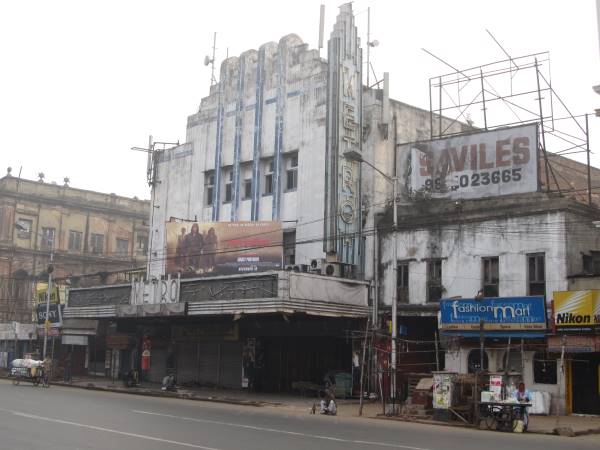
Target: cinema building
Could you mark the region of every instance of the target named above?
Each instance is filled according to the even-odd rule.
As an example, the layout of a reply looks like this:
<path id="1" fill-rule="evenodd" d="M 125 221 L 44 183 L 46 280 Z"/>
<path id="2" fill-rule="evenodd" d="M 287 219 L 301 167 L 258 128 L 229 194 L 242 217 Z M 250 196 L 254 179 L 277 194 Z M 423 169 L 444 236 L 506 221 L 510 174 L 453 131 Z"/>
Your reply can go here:
<path id="1" fill-rule="evenodd" d="M 188 117 L 185 143 L 152 153 L 148 174 L 152 192 L 147 278 L 129 284 L 70 290 L 66 317 L 99 320 L 98 334 L 90 342 L 90 371 L 107 366 L 115 377 L 138 365 L 142 351 L 150 355 L 149 379 L 159 381 L 169 368 L 177 371 L 177 382 L 286 391 L 303 382 L 320 384 L 328 370 L 352 373 L 352 353 L 358 342 L 352 336 L 364 331 L 367 320 L 379 303 L 389 310 L 390 300 L 377 295 L 374 285 L 374 270 L 377 265 L 373 233 L 376 215 L 384 211 L 392 191 L 387 177 L 392 177 L 395 144 L 429 136 L 429 112 L 388 98 L 388 76 L 371 89 L 363 85 L 362 56 L 351 4 L 341 6 L 324 59 L 294 34 L 222 62 L 219 80 L 201 102 L 198 112 Z M 464 126 L 443 120 L 445 125 L 460 132 Z M 359 163 L 357 155 L 372 165 Z"/>

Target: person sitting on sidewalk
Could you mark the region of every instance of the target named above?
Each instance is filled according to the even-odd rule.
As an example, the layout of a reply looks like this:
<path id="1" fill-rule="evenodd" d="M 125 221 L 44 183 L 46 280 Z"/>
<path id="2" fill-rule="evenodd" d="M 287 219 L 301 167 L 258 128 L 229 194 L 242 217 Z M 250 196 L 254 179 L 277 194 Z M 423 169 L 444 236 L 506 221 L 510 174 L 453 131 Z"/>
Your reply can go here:
<path id="1" fill-rule="evenodd" d="M 335 400 L 334 390 L 329 387 L 321 392 L 322 397 L 320 403 L 320 414 L 335 415 L 337 414 L 337 406 Z"/>
<path id="2" fill-rule="evenodd" d="M 176 392 L 177 390 L 175 383 L 175 377 L 173 373 L 171 372 L 166 375 L 163 379 L 162 384 L 162 388 L 160 388 L 164 391 L 167 391 Z"/>

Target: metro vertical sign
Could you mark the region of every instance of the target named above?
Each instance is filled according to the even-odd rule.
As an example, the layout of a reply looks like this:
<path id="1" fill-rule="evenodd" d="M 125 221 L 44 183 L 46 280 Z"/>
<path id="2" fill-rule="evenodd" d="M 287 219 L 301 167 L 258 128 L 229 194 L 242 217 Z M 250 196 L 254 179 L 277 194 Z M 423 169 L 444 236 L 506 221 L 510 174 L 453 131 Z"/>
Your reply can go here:
<path id="1" fill-rule="evenodd" d="M 335 255 L 338 261 L 351 264 L 358 264 L 361 226 L 360 201 L 360 163 L 344 156 L 347 152 L 362 154 L 362 54 L 351 3 L 342 4 L 328 44 L 328 79 L 326 159 L 325 209 L 324 232 L 324 251 L 330 255 Z"/>

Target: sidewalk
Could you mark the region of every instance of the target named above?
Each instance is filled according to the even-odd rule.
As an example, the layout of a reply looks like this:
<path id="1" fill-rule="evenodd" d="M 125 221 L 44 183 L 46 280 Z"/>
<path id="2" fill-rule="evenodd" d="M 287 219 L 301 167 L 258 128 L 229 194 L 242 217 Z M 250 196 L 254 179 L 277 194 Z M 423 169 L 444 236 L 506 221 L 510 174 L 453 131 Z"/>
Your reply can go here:
<path id="1" fill-rule="evenodd" d="M 259 407 L 276 407 L 294 410 L 299 413 L 303 412 L 310 413 L 314 403 L 318 403 L 318 399 L 314 397 L 301 397 L 297 395 L 269 393 L 259 393 L 236 389 L 222 389 L 202 387 L 184 388 L 179 388 L 177 392 L 170 392 L 162 391 L 159 383 L 145 383 L 140 387 L 126 388 L 120 380 L 113 384 L 111 379 L 90 377 L 88 378 L 76 378 L 70 385 L 56 380 L 51 384 L 130 394 L 146 395 L 225 403 Z M 600 434 L 600 416 L 550 416 L 530 415 L 528 433 L 545 434 L 558 434 L 571 437 L 588 434 Z M 462 423 L 415 419 L 408 417 L 387 417 L 382 414 L 382 406 L 380 402 L 365 401 L 363 405 L 362 417 L 414 422 L 426 424 L 449 426 L 462 426 Z M 359 417 L 359 399 L 338 399 L 338 415 L 342 417 Z"/>

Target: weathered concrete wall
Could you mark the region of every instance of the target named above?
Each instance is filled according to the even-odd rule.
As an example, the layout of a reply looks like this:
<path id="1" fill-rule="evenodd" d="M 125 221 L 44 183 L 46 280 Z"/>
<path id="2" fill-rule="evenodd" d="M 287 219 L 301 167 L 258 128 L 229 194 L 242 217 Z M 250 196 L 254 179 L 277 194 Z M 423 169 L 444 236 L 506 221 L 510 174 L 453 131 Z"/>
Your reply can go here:
<path id="1" fill-rule="evenodd" d="M 257 51 L 251 50 L 222 62 L 219 84 L 212 87 L 210 95 L 202 100 L 199 112 L 188 118 L 187 143 L 164 153 L 158 164 L 158 178 L 160 182 L 155 189 L 152 246 L 156 256 L 150 272 L 155 275 L 163 273 L 164 261 L 164 224 L 172 217 L 204 221 L 255 220 L 281 220 L 286 228 L 295 228 L 297 243 L 314 240 L 322 235 L 326 97 L 326 62 L 319 58 L 318 51 L 310 50 L 296 35 L 287 35 L 277 43 L 266 43 Z M 298 244 L 296 251 L 296 263 L 303 263 L 323 256 L 321 242 Z M 288 191 L 286 187 L 286 170 L 290 156 L 298 152 L 298 181 L 296 189 Z M 276 190 L 271 194 L 265 193 L 265 172 L 271 157 L 274 163 Z M 215 177 L 216 204 L 208 201 L 205 187 L 209 174 Z M 233 178 L 233 197 L 231 202 L 225 202 L 225 186 L 230 171 Z M 253 190 L 251 198 L 244 197 L 244 180 L 252 178 Z"/>
<path id="2" fill-rule="evenodd" d="M 412 304 L 426 304 L 427 258 L 442 258 L 442 284 L 444 288 L 443 297 L 461 296 L 472 299 L 482 287 L 482 257 L 499 256 L 499 296 L 527 296 L 527 253 L 544 253 L 546 264 L 546 288 L 549 295 L 556 290 L 567 289 L 566 268 L 566 238 L 564 232 L 565 213 L 556 212 L 539 215 L 510 217 L 439 225 L 420 226 L 416 229 L 396 232 L 395 238 L 398 260 L 409 260 L 409 297 Z M 391 234 L 382 238 L 382 263 L 384 274 L 380 298 L 385 305 L 391 305 L 393 270 L 391 262 L 394 242 Z M 550 239 L 548 235 L 550 230 L 553 234 Z"/>
<path id="3" fill-rule="evenodd" d="M 281 220 L 286 228 L 296 228 L 296 264 L 309 263 L 312 259 L 324 257 L 321 240 L 323 235 L 326 131 L 327 62 L 294 35 L 287 35 L 278 42 L 264 44 L 258 51 L 250 50 L 224 61 L 221 66 L 219 83 L 211 87 L 210 95 L 203 99 L 198 112 L 187 119 L 187 144 L 164 152 L 158 164 L 158 181 L 154 196 L 151 274 L 158 275 L 164 273 L 164 224 L 172 217 L 195 220 Z M 428 137 L 430 133 L 429 112 L 400 102 L 384 99 L 383 90 L 363 88 L 363 158 L 392 178 L 395 174 L 395 144 Z M 365 277 L 370 280 L 373 275 L 373 244 L 372 231 L 375 226 L 375 215 L 382 212 L 392 197 L 392 184 L 366 164 L 362 164 L 362 193 L 363 225 L 366 240 L 363 258 L 366 264 Z M 298 189 L 286 192 L 286 160 L 294 152 L 298 153 Z M 264 194 L 265 170 L 272 157 L 280 181 L 274 194 Z M 210 175 L 215 177 L 216 203 L 211 205 L 207 198 L 205 187 Z M 225 202 L 225 186 L 230 170 L 233 175 L 233 197 L 231 202 Z M 243 183 L 250 176 L 254 184 L 251 199 L 243 197 Z M 464 125 L 444 119 L 444 125 L 460 129 Z M 382 118 L 383 104 L 389 102 L 389 117 Z"/>

